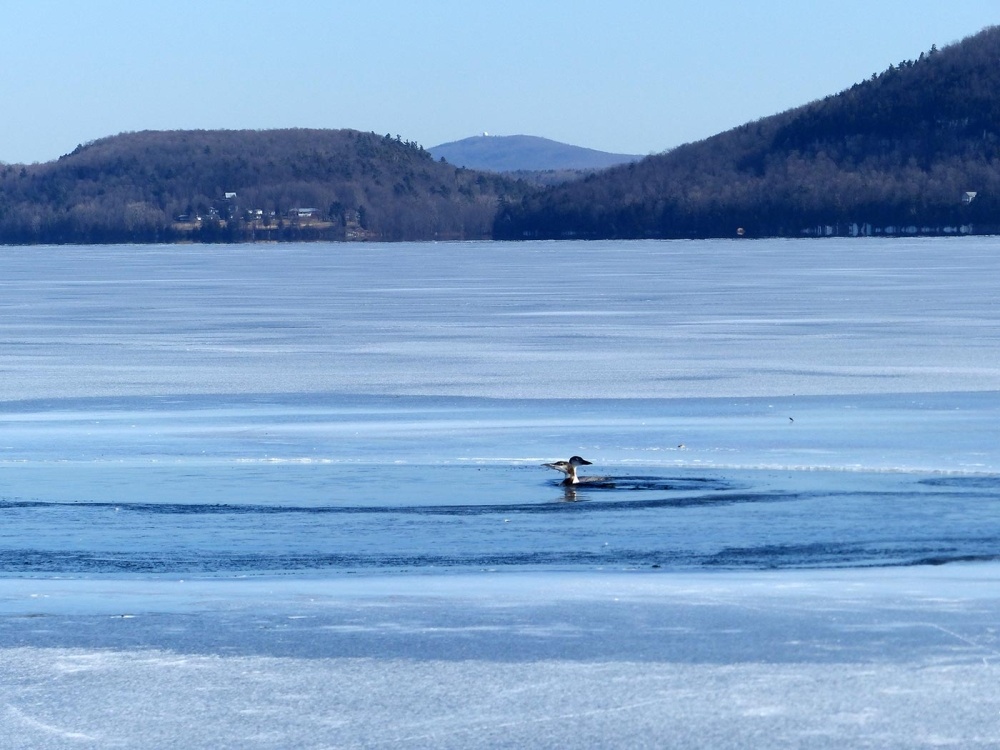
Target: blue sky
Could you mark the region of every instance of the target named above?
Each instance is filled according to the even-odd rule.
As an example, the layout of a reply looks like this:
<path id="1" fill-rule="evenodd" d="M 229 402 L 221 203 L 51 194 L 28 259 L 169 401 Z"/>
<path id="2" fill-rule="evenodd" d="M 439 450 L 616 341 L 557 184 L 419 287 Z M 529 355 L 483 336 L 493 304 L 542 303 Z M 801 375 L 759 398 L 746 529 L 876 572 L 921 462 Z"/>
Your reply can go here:
<path id="1" fill-rule="evenodd" d="M 0 162 L 49 161 L 85 142 L 124 131 L 154 129 L 315 127 L 348 128 L 400 135 L 428 147 L 480 133 L 537 135 L 606 151 L 644 154 L 661 151 L 835 92 L 935 45 L 942 47 L 1000 21 L 997 0 L 785 0 L 668 0 L 460 2 L 456 0 L 348 2 L 314 0 L 189 2 L 11 0 L 0 15 L 0 101 Z"/>

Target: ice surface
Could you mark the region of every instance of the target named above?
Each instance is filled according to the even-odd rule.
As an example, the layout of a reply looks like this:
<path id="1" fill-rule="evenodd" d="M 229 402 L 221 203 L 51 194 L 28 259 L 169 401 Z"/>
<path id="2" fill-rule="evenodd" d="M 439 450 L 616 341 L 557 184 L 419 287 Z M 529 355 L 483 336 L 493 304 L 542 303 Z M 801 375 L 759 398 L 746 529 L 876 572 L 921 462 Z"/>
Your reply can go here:
<path id="1" fill-rule="evenodd" d="M 1000 720 L 1000 605 L 995 564 L 898 571 L 715 574 L 529 574 L 266 579 L 216 581 L 28 580 L 0 582 L 0 713 L 0 744 L 5 747 L 422 747 L 445 748 L 540 747 L 934 747 L 995 748 Z"/>
<path id="2" fill-rule="evenodd" d="M 998 747 L 1000 724 L 997 562 L 1000 546 L 1000 242 L 992 238 L 921 240 L 0 248 L 0 747 Z M 583 454 L 601 480 L 567 492 L 539 463 Z"/>
<path id="3" fill-rule="evenodd" d="M 980 391 L 1000 390 L 997 240 L 993 238 L 731 242 L 690 242 L 338 245 L 0 248 L 4 400 L 192 394 L 344 393 L 592 399 Z"/>

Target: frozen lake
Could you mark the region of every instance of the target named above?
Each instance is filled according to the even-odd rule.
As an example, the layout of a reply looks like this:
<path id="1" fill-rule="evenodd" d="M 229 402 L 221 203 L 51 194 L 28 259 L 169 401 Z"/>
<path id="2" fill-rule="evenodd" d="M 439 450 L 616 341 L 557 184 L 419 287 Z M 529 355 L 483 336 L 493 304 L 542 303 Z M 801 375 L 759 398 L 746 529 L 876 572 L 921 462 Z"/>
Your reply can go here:
<path id="1" fill-rule="evenodd" d="M 0 248 L 0 686 L 10 694 L 0 739 L 12 747 L 159 744 L 177 732 L 188 746 L 350 746 L 477 747 L 581 744 L 585 725 L 598 746 L 738 747 L 756 736 L 741 716 L 763 717 L 772 746 L 998 746 L 996 565 L 1000 547 L 1000 239 L 925 240 Z M 165 712 L 191 711 L 181 685 L 194 680 L 213 695 L 196 734 L 161 719 L 110 726 L 98 705 L 131 679 L 166 700 Z M 426 690 L 444 680 L 461 695 L 473 682 L 502 694 L 521 719 L 493 717 L 500 704 L 479 696 L 473 725 L 520 728 L 470 739 L 467 722 L 428 705 Z M 768 700 L 733 713 L 664 712 L 663 684 L 682 679 L 692 700 L 751 680 Z M 829 675 L 817 698 L 844 701 L 850 683 L 864 685 L 839 722 L 825 723 L 789 685 Z M 287 695 L 310 692 L 297 722 L 295 702 L 225 687 L 248 672 L 271 677 Z M 592 481 L 570 490 L 540 464 L 575 454 L 587 457 Z M 923 739 L 908 735 L 915 713 L 899 708 L 910 668 L 931 676 L 920 692 Z M 85 702 L 63 712 L 34 700 L 66 701 L 59 680 L 80 673 Z M 559 706 L 542 684 L 582 686 L 586 707 Z M 980 708 L 927 708 L 959 682 Z M 246 733 L 242 710 L 281 717 Z M 383 681 L 386 668 L 404 675 L 423 696 Z M 323 669 L 359 687 L 321 688 Z M 341 722 L 326 715 L 347 693 L 353 702 Z M 508 696 L 516 681 L 526 679 L 525 701 Z M 691 637 L 663 640 L 672 622 Z M 365 734 L 368 713 L 383 729 Z M 531 735 L 548 720 L 559 731 Z"/>
<path id="2" fill-rule="evenodd" d="M 6 403 L 45 399 L 307 394 L 409 395 L 555 399 L 680 398 L 989 391 L 1000 383 L 995 238 L 968 238 L 951 240 L 571 243 L 0 248 L 4 354 L 0 396 Z"/>

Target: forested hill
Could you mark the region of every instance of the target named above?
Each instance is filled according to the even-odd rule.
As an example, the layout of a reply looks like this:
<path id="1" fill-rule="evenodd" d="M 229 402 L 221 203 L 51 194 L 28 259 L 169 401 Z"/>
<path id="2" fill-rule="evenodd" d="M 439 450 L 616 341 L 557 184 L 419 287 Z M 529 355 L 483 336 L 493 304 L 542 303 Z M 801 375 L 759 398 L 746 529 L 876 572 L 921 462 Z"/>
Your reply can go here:
<path id="1" fill-rule="evenodd" d="M 498 175 L 473 172 L 435 161 L 425 149 L 398 137 L 353 131 L 294 129 L 265 131 L 189 131 L 129 133 L 92 142 L 53 162 L 36 165 L 0 165 L 0 243 L 80 243 L 276 239 L 417 239 L 489 237 L 499 199 L 519 199 L 526 186 Z"/>
<path id="2" fill-rule="evenodd" d="M 778 115 L 757 121 L 702 141 L 511 202 L 499 213 L 494 236 L 501 238 L 548 237 L 630 238 L 643 237 L 799 236 L 803 234 L 896 234 L 1000 231 L 1000 27 L 992 27 L 957 44 L 904 61 L 843 92 Z"/>

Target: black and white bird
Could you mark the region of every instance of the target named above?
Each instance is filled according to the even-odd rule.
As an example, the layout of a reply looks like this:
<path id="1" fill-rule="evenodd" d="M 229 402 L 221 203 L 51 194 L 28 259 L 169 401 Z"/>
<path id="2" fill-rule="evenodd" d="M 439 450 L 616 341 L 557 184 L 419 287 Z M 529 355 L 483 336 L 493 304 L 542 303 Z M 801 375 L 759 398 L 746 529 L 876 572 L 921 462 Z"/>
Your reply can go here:
<path id="1" fill-rule="evenodd" d="M 592 465 L 592 462 L 586 460 L 579 456 L 573 456 L 567 461 L 561 460 L 556 462 L 543 464 L 543 466 L 549 468 L 557 470 L 566 474 L 566 477 L 561 484 L 570 485 L 578 484 L 580 480 L 577 475 L 576 470 L 578 466 Z"/>

